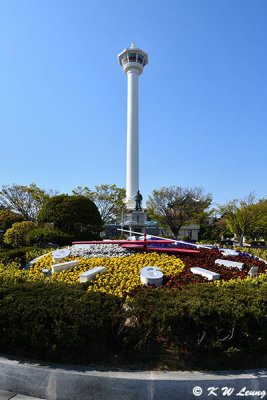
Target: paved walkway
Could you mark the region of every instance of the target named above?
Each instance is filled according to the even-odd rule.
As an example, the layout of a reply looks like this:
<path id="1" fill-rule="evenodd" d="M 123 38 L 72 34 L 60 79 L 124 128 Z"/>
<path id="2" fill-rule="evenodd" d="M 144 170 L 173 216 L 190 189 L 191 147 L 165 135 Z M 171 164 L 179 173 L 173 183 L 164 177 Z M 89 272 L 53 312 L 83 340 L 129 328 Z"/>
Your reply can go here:
<path id="1" fill-rule="evenodd" d="M 20 394 L 17 394 L 13 392 L 0 389 L 0 400 L 11 400 L 9 399 L 18 400 L 44 400 L 46 399 L 35 398 L 37 397 L 32 397 Z"/>

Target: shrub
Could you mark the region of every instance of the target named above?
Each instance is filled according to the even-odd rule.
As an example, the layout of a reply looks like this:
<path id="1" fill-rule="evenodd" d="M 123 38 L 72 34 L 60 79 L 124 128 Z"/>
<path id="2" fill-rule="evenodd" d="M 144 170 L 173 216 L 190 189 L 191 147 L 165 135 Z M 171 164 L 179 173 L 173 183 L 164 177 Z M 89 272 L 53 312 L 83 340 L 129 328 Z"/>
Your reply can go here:
<path id="1" fill-rule="evenodd" d="M 66 245 L 70 245 L 73 239 L 72 235 L 58 230 L 52 229 L 38 228 L 29 232 L 27 236 L 27 243 L 28 245 L 53 243 L 62 246 Z"/>
<path id="2" fill-rule="evenodd" d="M 192 352 L 200 349 L 211 352 L 215 350 L 226 352 L 232 346 L 244 352 L 267 351 L 267 332 L 266 328 L 267 318 L 267 284 L 265 283 L 258 287 L 247 285 L 245 290 L 241 283 L 232 286 L 217 287 L 211 284 L 199 284 L 185 287 L 178 291 L 173 289 L 165 290 L 161 288 L 156 290 L 150 289 L 138 292 L 133 299 L 128 310 L 128 317 L 131 322 L 125 329 L 127 339 L 131 338 L 129 345 L 145 350 L 150 347 L 167 349 L 176 349 L 177 353 Z"/>
<path id="3" fill-rule="evenodd" d="M 0 248 L 3 247 L 4 247 L 4 233 L 2 232 L 0 232 Z"/>
<path id="4" fill-rule="evenodd" d="M 233 359 L 237 353 L 255 355 L 254 360 L 259 360 L 259 354 L 267 352 L 267 281 L 254 280 L 252 285 L 247 282 L 244 291 L 244 284 L 237 282 L 230 286 L 216 286 L 212 284 L 198 284 L 184 287 L 180 290 L 162 288 L 140 291 L 124 305 L 122 300 L 117 297 L 103 293 L 87 292 L 87 284 L 71 285 L 61 282 L 51 282 L 42 276 L 34 277 L 14 263 L 4 266 L 0 264 L 0 351 L 10 353 L 60 361 L 90 362 L 101 361 L 115 352 L 121 359 L 130 352 L 133 359 L 142 354 L 147 362 L 156 352 L 163 360 L 172 355 L 176 366 L 187 357 L 195 358 L 195 367 L 203 366 L 209 356 L 220 362 L 219 367 L 225 362 L 227 367 L 233 368 Z M 238 367 L 242 366 L 241 360 Z"/>
<path id="5" fill-rule="evenodd" d="M 103 227 L 103 222 L 100 216 L 100 214 L 96 206 L 92 201 L 85 197 L 80 195 L 78 196 L 70 196 L 62 194 L 63 195 L 55 196 L 47 200 L 38 215 L 38 222 L 48 222 L 53 223 L 55 228 L 68 233 L 75 234 L 78 239 L 91 239 L 98 238 L 99 234 Z"/>
<path id="6" fill-rule="evenodd" d="M 7 229 L 11 228 L 14 223 L 24 221 L 24 217 L 22 215 L 16 214 L 10 211 L 4 210 L 0 210 L 0 230 L 6 231 Z"/>
<path id="7" fill-rule="evenodd" d="M 10 245 L 13 247 L 18 247 L 26 245 L 27 240 L 27 236 L 31 230 L 36 229 L 37 225 L 33 222 L 27 221 L 23 221 L 25 222 L 18 222 L 14 223 L 10 229 L 8 229 L 4 235 L 4 241 L 5 243 Z"/>
<path id="8" fill-rule="evenodd" d="M 0 252 L 0 262 L 7 264 L 8 262 L 15 261 L 15 260 L 22 265 L 25 265 L 26 263 L 26 252 L 30 249 L 28 248 L 21 248 L 19 249 L 8 250 L 6 251 Z"/>
<path id="9" fill-rule="evenodd" d="M 4 263 L 0 261 L 0 281 L 2 284 L 11 283 L 11 282 L 16 283 L 20 282 L 21 283 L 25 283 L 25 281 L 29 280 L 33 281 L 44 280 L 44 279 L 43 275 L 36 276 L 31 278 L 29 274 L 25 269 L 21 269 L 21 265 L 19 261 L 16 259 L 12 261 L 9 260 L 5 263 Z"/>
<path id="10" fill-rule="evenodd" d="M 83 353 L 88 349 L 87 356 L 90 361 L 100 354 L 102 350 L 111 347 L 115 342 L 113 331 L 116 327 L 120 318 L 121 306 L 121 301 L 113 296 L 96 293 L 88 293 L 84 291 L 83 286 L 69 287 L 64 284 L 35 282 L 16 283 L 4 281 L 1 286 L 0 311 L 0 351 L 10 351 L 40 358 L 54 358 L 59 361 L 69 357 L 69 352 L 75 352 L 81 358 Z"/>
<path id="11" fill-rule="evenodd" d="M 106 238 L 109 240 L 125 240 L 127 239 L 127 235 L 119 235 L 117 236 L 113 236 Z"/>
<path id="12" fill-rule="evenodd" d="M 0 262 L 4 264 L 6 264 L 10 262 L 15 261 L 21 266 L 23 266 L 27 263 L 35 258 L 48 252 L 52 250 L 51 248 L 47 249 L 42 248 L 42 249 L 35 247 L 26 247 L 22 248 L 3 251 L 0 252 Z"/>

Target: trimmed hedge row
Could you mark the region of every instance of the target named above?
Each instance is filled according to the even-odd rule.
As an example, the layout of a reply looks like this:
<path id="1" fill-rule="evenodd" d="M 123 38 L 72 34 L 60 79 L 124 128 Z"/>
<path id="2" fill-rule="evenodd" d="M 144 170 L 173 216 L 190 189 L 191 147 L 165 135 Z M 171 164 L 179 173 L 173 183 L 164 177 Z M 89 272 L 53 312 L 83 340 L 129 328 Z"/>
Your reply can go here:
<path id="1" fill-rule="evenodd" d="M 230 346 L 239 350 L 248 352 L 267 351 L 267 286 L 265 282 L 258 286 L 251 284 L 244 285 L 237 283 L 230 287 L 224 286 L 220 287 L 207 283 L 188 286 L 184 286 L 182 290 L 168 289 L 162 289 L 141 291 L 136 294 L 131 304 L 128 317 L 132 319 L 132 324 L 135 328 L 135 334 L 131 336 L 131 343 L 138 348 L 149 347 L 156 343 L 167 349 L 171 347 L 184 351 L 191 351 L 197 349 L 209 350 L 218 348 L 227 350 Z"/>
<path id="2" fill-rule="evenodd" d="M 87 293 L 83 285 L 74 287 L 63 284 L 45 284 L 41 282 L 12 283 L 6 281 L 1 284 L 0 297 L 0 352 L 13 352 L 43 359 L 68 360 L 69 353 L 80 352 L 81 358 L 83 352 L 88 353 L 88 358 L 93 359 L 103 350 L 111 348 L 116 339 L 113 335 L 113 329 L 117 322 L 118 313 L 121 309 L 121 301 L 114 296 L 106 296 L 99 293 Z"/>
<path id="3" fill-rule="evenodd" d="M 31 248 L 29 247 L 24 247 L 22 248 L 15 249 L 2 251 L 0 253 L 0 262 L 4 263 L 5 264 L 12 261 L 16 260 L 20 262 L 22 266 L 26 264 L 26 255 L 29 250 L 31 250 Z M 43 249 L 42 252 L 43 254 Z"/>
<path id="4" fill-rule="evenodd" d="M 162 288 L 138 292 L 125 306 L 122 300 L 114 296 L 86 291 L 86 284 L 70 286 L 65 284 L 36 282 L 14 283 L 3 278 L 0 287 L 0 352 L 67 362 L 97 362 L 105 360 L 116 353 L 121 361 L 131 353 L 131 357 L 138 357 L 139 353 L 147 360 L 156 352 L 163 359 L 171 352 L 177 360 L 184 356 L 191 356 L 197 354 L 219 354 L 229 360 L 229 352 L 254 355 L 267 351 L 267 287 L 266 283 L 245 286 L 241 284 L 219 287 L 212 284 L 198 284 L 185 287 L 179 290 Z"/>
<path id="5" fill-rule="evenodd" d="M 28 245 L 34 245 L 42 243 L 55 243 L 61 246 L 67 245 L 71 245 L 73 238 L 75 234 L 72 234 L 64 232 L 54 229 L 50 229 L 40 228 L 40 227 L 33 230 L 28 233 L 26 241 Z"/>
<path id="6" fill-rule="evenodd" d="M 47 249 L 35 247 L 23 247 L 21 248 L 9 250 L 4 250 L 0 251 L 0 263 L 7 264 L 13 261 L 17 261 L 23 266 L 27 263 L 35 258 L 44 254 L 47 252 L 53 250 L 50 248 Z"/>

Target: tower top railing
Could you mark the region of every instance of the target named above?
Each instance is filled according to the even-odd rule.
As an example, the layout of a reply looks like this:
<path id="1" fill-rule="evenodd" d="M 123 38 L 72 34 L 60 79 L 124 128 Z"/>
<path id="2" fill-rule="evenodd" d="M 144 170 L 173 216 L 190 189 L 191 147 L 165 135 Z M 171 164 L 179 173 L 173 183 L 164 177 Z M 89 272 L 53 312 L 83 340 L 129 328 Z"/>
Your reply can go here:
<path id="1" fill-rule="evenodd" d="M 133 42 L 130 48 L 128 48 L 124 49 L 118 56 L 118 61 L 120 65 L 124 67 L 126 64 L 131 63 L 138 63 L 143 65 L 141 66 L 144 66 L 148 64 L 148 54 L 139 48 L 136 48 L 134 43 Z"/>

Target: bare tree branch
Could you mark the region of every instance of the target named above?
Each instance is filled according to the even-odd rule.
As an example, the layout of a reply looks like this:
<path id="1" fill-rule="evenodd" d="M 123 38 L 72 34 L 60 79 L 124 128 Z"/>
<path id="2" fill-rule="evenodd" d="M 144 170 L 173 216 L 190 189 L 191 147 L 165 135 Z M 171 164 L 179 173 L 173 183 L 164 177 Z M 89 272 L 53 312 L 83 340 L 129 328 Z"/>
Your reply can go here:
<path id="1" fill-rule="evenodd" d="M 28 186 L 19 185 L 15 184 L 11 185 L 2 185 L 2 189 L 0 192 L 0 206 L 20 214 L 27 220 L 35 222 L 38 214 L 44 203 L 50 196 L 55 195 L 52 190 L 48 191 L 48 192 L 39 188 L 36 184 L 33 183 Z"/>
<path id="2" fill-rule="evenodd" d="M 203 217 L 204 211 L 208 208 L 211 203 L 212 198 L 211 194 L 205 195 L 203 189 L 198 187 L 192 188 L 182 188 L 175 186 L 164 187 L 159 190 L 154 190 L 147 203 L 148 211 L 151 218 L 158 222 L 163 226 L 168 226 L 176 238 L 180 229 L 183 225 L 200 221 Z"/>

